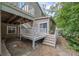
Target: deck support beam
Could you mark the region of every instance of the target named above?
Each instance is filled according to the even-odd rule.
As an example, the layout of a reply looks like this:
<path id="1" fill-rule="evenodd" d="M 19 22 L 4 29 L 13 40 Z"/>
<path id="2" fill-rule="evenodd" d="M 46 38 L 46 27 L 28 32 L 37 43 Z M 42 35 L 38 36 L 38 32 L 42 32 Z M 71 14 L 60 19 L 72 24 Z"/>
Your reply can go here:
<path id="1" fill-rule="evenodd" d="M 1 10 L 0 12 L 0 56 L 1 54 Z"/>
<path id="2" fill-rule="evenodd" d="M 20 41 L 21 39 L 21 21 L 20 23 Z"/>

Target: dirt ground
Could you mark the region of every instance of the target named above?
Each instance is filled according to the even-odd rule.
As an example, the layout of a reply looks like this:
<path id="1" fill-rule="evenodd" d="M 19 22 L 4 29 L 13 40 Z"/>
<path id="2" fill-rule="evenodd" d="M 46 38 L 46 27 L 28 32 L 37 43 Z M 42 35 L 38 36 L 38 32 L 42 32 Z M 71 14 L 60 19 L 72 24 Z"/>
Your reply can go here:
<path id="1" fill-rule="evenodd" d="M 64 38 L 60 37 L 57 42 L 56 48 L 49 46 L 41 44 L 43 43 L 41 42 L 37 45 L 35 50 L 33 50 L 31 46 L 32 42 L 33 41 L 27 40 L 21 40 L 23 41 L 17 40 L 11 40 L 10 42 L 10 40 L 6 42 L 6 46 L 9 51 L 10 52 L 12 56 L 79 56 L 79 52 L 77 52 L 69 48 L 69 46 L 67 42 Z"/>

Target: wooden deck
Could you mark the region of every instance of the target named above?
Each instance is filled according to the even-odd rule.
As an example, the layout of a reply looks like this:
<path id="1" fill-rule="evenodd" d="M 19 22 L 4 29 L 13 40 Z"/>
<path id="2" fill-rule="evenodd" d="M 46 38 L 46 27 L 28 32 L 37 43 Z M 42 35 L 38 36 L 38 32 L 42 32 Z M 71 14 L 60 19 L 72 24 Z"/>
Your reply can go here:
<path id="1" fill-rule="evenodd" d="M 39 33 L 34 31 L 36 30 L 32 29 L 29 29 L 21 25 L 21 31 L 20 29 L 21 34 L 20 32 L 21 37 L 23 37 L 27 39 L 32 40 L 32 46 L 34 50 L 35 48 L 35 43 L 36 41 L 46 37 L 48 35 L 45 33 Z M 26 28 L 26 29 L 25 30 L 25 28 Z"/>
<path id="2" fill-rule="evenodd" d="M 34 50 L 35 48 L 35 43 L 36 41 L 46 37 L 46 34 L 39 33 L 37 34 L 32 34 L 26 33 L 28 34 L 22 34 L 20 35 L 26 39 L 32 40 L 32 46 Z"/>

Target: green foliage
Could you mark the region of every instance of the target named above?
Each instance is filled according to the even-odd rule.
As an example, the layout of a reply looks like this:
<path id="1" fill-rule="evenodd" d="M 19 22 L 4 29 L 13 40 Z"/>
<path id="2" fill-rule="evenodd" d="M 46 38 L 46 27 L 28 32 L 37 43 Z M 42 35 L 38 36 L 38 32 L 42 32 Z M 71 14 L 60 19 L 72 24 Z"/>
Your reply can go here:
<path id="1" fill-rule="evenodd" d="M 60 4 L 62 7 L 63 8 L 58 9 L 56 12 L 54 19 L 58 27 L 64 28 L 63 29 L 63 34 L 69 42 L 72 47 L 76 50 L 79 51 L 79 39 L 78 41 L 79 37 L 79 3 L 77 2 L 72 2 L 64 3 L 66 2 L 62 3 L 64 2 L 60 3 Z"/>

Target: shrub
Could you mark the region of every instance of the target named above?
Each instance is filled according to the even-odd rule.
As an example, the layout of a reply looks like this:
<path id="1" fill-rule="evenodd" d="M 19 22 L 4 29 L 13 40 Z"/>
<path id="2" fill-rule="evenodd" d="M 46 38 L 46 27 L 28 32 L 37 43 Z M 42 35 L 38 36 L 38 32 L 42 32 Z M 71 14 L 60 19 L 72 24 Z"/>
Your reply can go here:
<path id="1" fill-rule="evenodd" d="M 63 2 L 59 4 L 63 7 L 59 9 L 56 11 L 56 13 L 54 19 L 58 27 L 63 28 L 63 35 L 69 42 L 69 43 L 73 48 L 74 49 L 77 51 L 79 51 L 79 39 L 78 41 L 79 35 L 79 3 L 77 2 L 67 2 L 69 3 L 64 2 L 63 4 Z"/>

